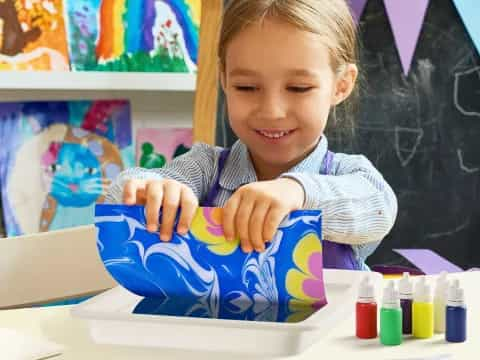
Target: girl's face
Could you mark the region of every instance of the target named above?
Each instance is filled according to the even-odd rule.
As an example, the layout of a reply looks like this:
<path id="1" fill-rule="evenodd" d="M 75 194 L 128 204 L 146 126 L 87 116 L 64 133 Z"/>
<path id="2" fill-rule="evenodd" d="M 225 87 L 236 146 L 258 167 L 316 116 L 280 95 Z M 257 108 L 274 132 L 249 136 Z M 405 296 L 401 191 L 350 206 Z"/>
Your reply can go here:
<path id="1" fill-rule="evenodd" d="M 229 118 L 232 129 L 248 148 L 259 177 L 275 177 L 303 159 L 314 149 L 323 133 L 331 106 L 343 100 L 350 92 L 344 81 L 336 78 L 329 64 L 329 52 L 318 35 L 297 28 L 289 24 L 274 20 L 267 19 L 262 23 L 253 24 L 235 36 L 228 45 L 226 53 L 225 72 L 221 74 L 223 88 L 226 95 Z"/>

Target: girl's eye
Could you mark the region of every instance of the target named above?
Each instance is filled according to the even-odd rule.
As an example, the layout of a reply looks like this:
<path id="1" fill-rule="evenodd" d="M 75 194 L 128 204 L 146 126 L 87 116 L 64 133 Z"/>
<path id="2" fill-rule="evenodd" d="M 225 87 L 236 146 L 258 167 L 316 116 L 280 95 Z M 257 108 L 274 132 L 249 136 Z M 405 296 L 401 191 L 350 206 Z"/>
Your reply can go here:
<path id="1" fill-rule="evenodd" d="M 291 86 L 287 88 L 289 91 L 297 93 L 304 93 L 309 91 L 313 89 L 313 87 L 305 86 Z"/>
<path id="2" fill-rule="evenodd" d="M 60 170 L 61 169 L 61 165 L 57 164 L 51 164 L 49 167 L 50 171 L 53 173 L 54 173 Z"/>
<path id="3" fill-rule="evenodd" d="M 238 91 L 248 92 L 252 92 L 256 90 L 257 88 L 253 86 L 235 86 L 235 89 Z"/>
<path id="4" fill-rule="evenodd" d="M 88 175 L 93 175 L 97 173 L 97 169 L 95 168 L 88 168 L 85 170 Z"/>

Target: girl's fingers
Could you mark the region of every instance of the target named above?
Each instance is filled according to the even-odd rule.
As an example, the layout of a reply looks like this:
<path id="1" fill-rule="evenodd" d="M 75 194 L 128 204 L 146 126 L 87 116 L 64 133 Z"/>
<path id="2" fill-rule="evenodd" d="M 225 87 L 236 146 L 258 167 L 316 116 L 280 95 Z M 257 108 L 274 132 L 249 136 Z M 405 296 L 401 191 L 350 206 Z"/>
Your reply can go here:
<path id="1" fill-rule="evenodd" d="M 263 229 L 263 239 L 266 241 L 272 241 L 274 236 L 277 231 L 280 224 L 284 218 L 288 213 L 288 211 L 282 208 L 276 207 L 270 207 L 266 216 Z"/>
<path id="2" fill-rule="evenodd" d="M 145 188 L 138 188 L 137 191 L 135 205 L 145 205 L 146 203 L 146 192 Z"/>
<path id="3" fill-rule="evenodd" d="M 180 207 L 181 207 L 180 211 L 180 215 L 178 223 L 177 230 L 181 235 L 185 235 L 190 227 L 194 216 L 196 211 L 198 207 L 198 202 L 197 198 L 190 188 L 184 186 L 181 191 Z"/>
<path id="4" fill-rule="evenodd" d="M 237 233 L 240 239 L 242 249 L 246 252 L 251 252 L 253 249 L 252 244 L 249 237 L 249 224 L 253 209 L 254 209 L 255 202 L 251 199 L 247 197 L 242 197 L 235 216 L 235 225 Z"/>
<path id="5" fill-rule="evenodd" d="M 126 183 L 123 190 L 123 202 L 128 205 L 131 205 L 138 204 L 137 200 L 138 198 L 137 194 L 144 194 L 146 186 L 146 182 L 143 180 L 137 180 L 133 179 L 126 182 Z"/>
<path id="6" fill-rule="evenodd" d="M 160 237 L 162 241 L 170 241 L 172 236 L 175 220 L 180 202 L 181 187 L 180 184 L 172 181 L 164 181 L 163 192 L 164 192 L 162 206 L 162 223 L 160 229 Z"/>
<path id="7" fill-rule="evenodd" d="M 256 251 L 260 252 L 265 250 L 265 240 L 263 236 L 263 229 L 266 216 L 270 206 L 269 202 L 265 201 L 256 201 L 254 209 L 251 214 L 249 224 L 249 233 L 250 241 Z"/>
<path id="8" fill-rule="evenodd" d="M 146 212 L 147 227 L 147 231 L 154 232 L 158 230 L 159 220 L 159 214 L 160 208 L 162 204 L 163 198 L 163 185 L 159 182 L 151 182 L 147 183 L 145 193 L 146 191 L 146 204 L 145 208 Z"/>
<path id="9" fill-rule="evenodd" d="M 236 235 L 235 219 L 238 208 L 240 201 L 240 196 L 236 194 L 233 194 L 224 206 L 222 214 L 222 221 L 224 232 L 225 238 L 229 241 L 233 241 Z"/>

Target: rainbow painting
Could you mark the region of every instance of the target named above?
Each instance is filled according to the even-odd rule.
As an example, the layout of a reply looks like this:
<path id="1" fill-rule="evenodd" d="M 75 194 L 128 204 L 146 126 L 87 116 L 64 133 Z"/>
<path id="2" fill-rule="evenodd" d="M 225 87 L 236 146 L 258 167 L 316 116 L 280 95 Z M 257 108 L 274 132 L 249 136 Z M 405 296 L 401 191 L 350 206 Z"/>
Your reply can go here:
<path id="1" fill-rule="evenodd" d="M 201 9 L 201 0 L 79 0 L 67 2 L 69 47 L 72 70 L 83 71 L 121 71 L 144 72 L 177 72 L 196 73 L 197 63 Z"/>
<path id="2" fill-rule="evenodd" d="M 63 11 L 63 0 L 52 0 L 48 1 L 38 0 L 0 0 L 0 70 L 46 70 L 69 71 L 69 65 L 68 50 Z"/>

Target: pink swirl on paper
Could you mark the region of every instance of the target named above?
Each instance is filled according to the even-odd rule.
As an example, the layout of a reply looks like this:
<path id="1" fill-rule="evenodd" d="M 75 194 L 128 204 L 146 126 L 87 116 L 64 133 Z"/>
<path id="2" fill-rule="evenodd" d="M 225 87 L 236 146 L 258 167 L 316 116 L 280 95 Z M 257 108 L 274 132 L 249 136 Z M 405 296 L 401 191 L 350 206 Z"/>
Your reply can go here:
<path id="1" fill-rule="evenodd" d="M 305 294 L 312 298 L 319 299 L 311 306 L 317 309 L 321 308 L 325 303 L 325 293 L 323 281 L 323 274 L 322 270 L 323 266 L 323 258 L 321 252 L 316 252 L 311 254 L 308 260 L 308 271 L 315 277 L 304 280 L 302 287 Z"/>
<path id="2" fill-rule="evenodd" d="M 206 230 L 211 234 L 215 236 L 223 236 L 224 234 L 223 228 L 222 224 L 218 223 L 215 219 L 213 215 L 213 211 L 219 211 L 212 207 L 205 207 L 207 208 L 203 208 L 203 214 L 207 222 Z"/>

